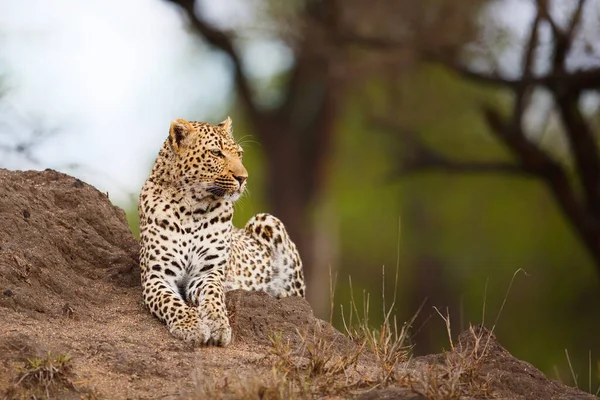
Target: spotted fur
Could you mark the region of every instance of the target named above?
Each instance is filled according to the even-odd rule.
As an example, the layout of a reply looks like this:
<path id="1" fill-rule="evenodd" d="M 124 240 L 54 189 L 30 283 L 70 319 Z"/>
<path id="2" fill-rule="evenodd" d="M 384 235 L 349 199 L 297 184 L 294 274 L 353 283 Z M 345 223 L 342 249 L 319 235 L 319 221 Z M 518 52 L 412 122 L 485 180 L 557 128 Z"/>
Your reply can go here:
<path id="1" fill-rule="evenodd" d="M 247 172 L 242 163 L 242 148 L 233 139 L 231 118 L 216 126 L 201 122 L 191 122 L 181 119 L 173 121 L 167 138 L 160 151 L 150 175 L 141 191 L 139 204 L 141 253 L 140 260 L 144 302 L 152 314 L 165 323 L 172 334 L 186 341 L 203 344 L 227 345 L 231 339 L 231 331 L 224 300 L 225 292 L 232 289 L 262 290 L 275 297 L 304 296 L 305 290 L 301 260 L 281 221 L 269 214 L 258 214 L 249 221 L 243 230 L 232 226 L 233 202 L 239 198 L 246 186 Z"/>

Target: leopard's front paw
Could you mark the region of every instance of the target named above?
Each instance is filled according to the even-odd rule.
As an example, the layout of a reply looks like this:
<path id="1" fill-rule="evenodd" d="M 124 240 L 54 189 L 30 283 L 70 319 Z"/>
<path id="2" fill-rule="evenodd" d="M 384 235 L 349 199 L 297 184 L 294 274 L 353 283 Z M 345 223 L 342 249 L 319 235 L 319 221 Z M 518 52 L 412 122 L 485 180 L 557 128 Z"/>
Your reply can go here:
<path id="1" fill-rule="evenodd" d="M 211 337 L 211 328 L 201 320 L 196 309 L 190 308 L 187 315 L 183 316 L 179 319 L 175 320 L 169 327 L 169 331 L 176 337 L 190 343 L 199 344 L 204 344 L 208 342 Z"/>
<path id="2" fill-rule="evenodd" d="M 206 343 L 208 345 L 223 346 L 227 346 L 231 342 L 232 332 L 227 316 L 223 317 L 222 316 L 219 318 L 206 318 L 202 320 L 208 327 L 210 331 L 210 336 Z"/>

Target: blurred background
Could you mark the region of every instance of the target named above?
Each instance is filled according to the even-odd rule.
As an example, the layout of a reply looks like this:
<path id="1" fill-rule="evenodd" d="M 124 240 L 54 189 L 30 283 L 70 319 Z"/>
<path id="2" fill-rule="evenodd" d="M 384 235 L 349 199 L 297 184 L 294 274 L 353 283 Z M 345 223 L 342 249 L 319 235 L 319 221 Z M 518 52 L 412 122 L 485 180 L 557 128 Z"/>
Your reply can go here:
<path id="1" fill-rule="evenodd" d="M 542 369 L 551 377 L 587 389 L 590 373 L 594 392 L 600 381 L 600 156 L 598 146 L 600 67 L 600 0 L 297 0 L 282 2 L 271 0 L 89 0 L 81 3 L 64 0 L 0 1 L 0 167 L 12 169 L 56 169 L 78 177 L 108 193 L 112 201 L 127 211 L 133 233 L 137 234 L 137 196 L 173 118 L 219 122 L 231 115 L 237 139 L 244 145 L 250 192 L 237 204 L 235 220 L 239 227 L 255 212 L 269 211 L 283 220 L 304 259 L 309 299 L 317 315 L 343 329 L 340 304 L 347 316 L 352 292 L 359 309 L 369 293 L 369 320 L 375 325 L 382 321 L 384 303 L 401 322 L 416 317 L 411 330 L 416 355 L 449 348 L 445 325 L 433 307 L 450 316 L 455 336 L 471 324 L 486 323 L 510 352 Z"/>

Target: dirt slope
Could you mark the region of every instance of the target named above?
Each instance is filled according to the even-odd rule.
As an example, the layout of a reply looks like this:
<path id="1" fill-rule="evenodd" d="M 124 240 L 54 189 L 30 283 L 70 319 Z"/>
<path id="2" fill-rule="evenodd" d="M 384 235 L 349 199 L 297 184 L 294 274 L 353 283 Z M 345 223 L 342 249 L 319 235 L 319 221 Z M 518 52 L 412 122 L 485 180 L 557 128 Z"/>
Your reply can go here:
<path id="1" fill-rule="evenodd" d="M 106 195 L 79 180 L 54 171 L 34 172 L 15 172 L 0 170 L 0 398 L 174 398 L 269 398 L 339 396 L 345 397 L 403 399 L 446 398 L 453 383 L 463 398 L 476 397 L 523 399 L 586 399 L 594 397 L 546 378 L 532 366 L 514 358 L 484 330 L 465 332 L 455 352 L 418 358 L 398 366 L 392 387 L 377 386 L 378 368 L 373 354 L 364 349 L 352 367 L 337 375 L 331 374 L 331 362 L 318 370 L 300 349 L 314 349 L 318 342 L 327 344 L 326 351 L 341 359 L 346 354 L 358 354 L 360 347 L 322 321 L 315 319 L 307 302 L 297 298 L 276 300 L 262 293 L 230 292 L 227 299 L 234 335 L 233 343 L 227 348 L 194 348 L 170 336 L 166 329 L 146 311 L 141 301 L 137 260 L 138 247 L 127 226 L 123 211 L 111 205 Z M 288 392 L 293 375 L 306 368 L 312 368 L 307 382 L 321 382 L 316 389 Z M 286 378 L 271 386 L 274 370 L 287 372 Z M 49 379 L 50 367 L 34 369 L 35 362 L 58 367 Z M 455 374 L 457 365 L 470 367 L 469 374 Z M 69 353 L 70 360 L 61 365 L 55 357 Z M 274 354 L 273 339 L 281 345 L 278 355 Z M 489 338 L 483 353 L 479 337 Z M 285 362 L 285 348 L 290 348 L 290 359 Z M 299 333 L 307 332 L 303 340 Z M 43 360 L 55 360 L 50 365 Z"/>

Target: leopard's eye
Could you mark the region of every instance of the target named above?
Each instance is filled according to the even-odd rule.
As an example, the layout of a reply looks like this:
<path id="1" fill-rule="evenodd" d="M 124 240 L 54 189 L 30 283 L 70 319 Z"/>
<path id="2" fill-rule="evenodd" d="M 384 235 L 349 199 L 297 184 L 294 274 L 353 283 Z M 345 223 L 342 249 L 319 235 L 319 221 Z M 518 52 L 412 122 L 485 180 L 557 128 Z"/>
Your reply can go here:
<path id="1" fill-rule="evenodd" d="M 225 155 L 220 151 L 222 150 L 216 149 L 210 149 L 209 152 L 214 156 L 218 157 L 222 157 Z"/>

